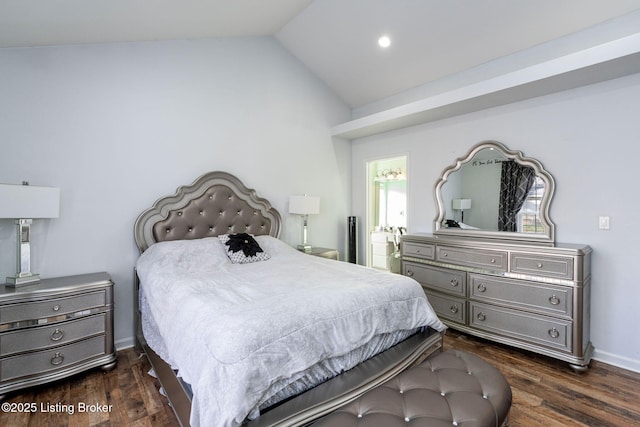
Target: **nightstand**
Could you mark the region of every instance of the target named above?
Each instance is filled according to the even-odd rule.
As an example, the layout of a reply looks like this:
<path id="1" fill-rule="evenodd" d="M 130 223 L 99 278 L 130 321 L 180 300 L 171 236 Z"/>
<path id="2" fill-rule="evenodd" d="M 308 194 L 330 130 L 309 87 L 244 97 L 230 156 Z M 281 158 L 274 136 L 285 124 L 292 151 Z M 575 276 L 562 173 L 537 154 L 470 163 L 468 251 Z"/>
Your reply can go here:
<path id="1" fill-rule="evenodd" d="M 335 249 L 326 248 L 318 247 L 312 247 L 311 251 L 309 252 L 301 251 L 310 255 L 312 255 L 317 256 L 329 259 L 338 260 L 339 258 L 339 252 Z"/>
<path id="2" fill-rule="evenodd" d="M 7 392 L 60 379 L 99 366 L 106 371 L 115 367 L 117 357 L 114 344 L 113 329 L 113 284 L 107 272 L 45 279 L 31 285 L 15 288 L 0 285 L 0 401 Z"/>

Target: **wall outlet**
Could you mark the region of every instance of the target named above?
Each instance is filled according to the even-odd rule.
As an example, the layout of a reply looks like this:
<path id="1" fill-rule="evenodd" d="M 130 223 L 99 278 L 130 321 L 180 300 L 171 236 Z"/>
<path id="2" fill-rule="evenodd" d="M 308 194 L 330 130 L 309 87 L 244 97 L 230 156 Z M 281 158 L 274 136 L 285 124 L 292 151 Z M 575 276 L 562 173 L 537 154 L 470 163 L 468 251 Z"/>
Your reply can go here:
<path id="1" fill-rule="evenodd" d="M 608 216 L 599 216 L 599 229 L 604 230 L 609 230 L 610 228 L 610 217 Z"/>

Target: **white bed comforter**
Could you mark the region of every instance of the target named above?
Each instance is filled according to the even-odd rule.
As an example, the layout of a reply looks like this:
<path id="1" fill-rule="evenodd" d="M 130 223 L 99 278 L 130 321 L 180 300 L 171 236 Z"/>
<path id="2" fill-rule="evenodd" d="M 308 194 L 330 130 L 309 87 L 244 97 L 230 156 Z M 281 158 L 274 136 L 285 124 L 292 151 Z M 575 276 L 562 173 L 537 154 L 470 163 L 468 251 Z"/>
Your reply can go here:
<path id="1" fill-rule="evenodd" d="M 139 259 L 136 266 L 147 305 L 162 337 L 156 344 L 147 337 L 148 344 L 164 359 L 177 369 L 181 377 L 193 387 L 191 426 L 238 426 L 268 398 L 267 391 L 274 382 L 283 382 L 322 360 L 347 353 L 362 346 L 378 334 L 429 326 L 440 331 L 445 329 L 426 299 L 420 285 L 411 278 L 303 254 L 269 235 L 255 238 L 272 259 L 250 264 L 232 264 L 218 238 L 158 243 L 150 247 Z"/>

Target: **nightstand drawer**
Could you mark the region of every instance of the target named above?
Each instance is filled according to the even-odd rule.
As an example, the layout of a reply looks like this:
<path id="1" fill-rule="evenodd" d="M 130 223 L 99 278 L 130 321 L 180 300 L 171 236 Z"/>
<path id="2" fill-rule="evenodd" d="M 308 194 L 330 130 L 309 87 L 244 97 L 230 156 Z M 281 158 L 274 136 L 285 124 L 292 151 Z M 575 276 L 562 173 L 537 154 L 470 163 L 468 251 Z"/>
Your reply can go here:
<path id="1" fill-rule="evenodd" d="M 507 252 L 500 251 L 480 250 L 441 246 L 437 246 L 436 259 L 441 262 L 455 264 L 472 267 L 488 269 L 492 271 L 506 271 L 507 267 L 508 257 Z"/>
<path id="2" fill-rule="evenodd" d="M 470 326 L 486 331 L 528 342 L 566 351 L 572 351 L 572 322 L 538 315 L 515 310 L 473 302 L 470 302 Z"/>
<path id="3" fill-rule="evenodd" d="M 462 324 L 465 324 L 466 320 L 465 300 L 433 293 L 425 289 L 425 293 L 430 303 L 440 318 L 445 319 Z"/>
<path id="4" fill-rule="evenodd" d="M 105 336 L 98 336 L 89 339 L 66 345 L 50 349 L 22 355 L 5 358 L 0 360 L 0 380 L 5 381 L 27 376 L 40 374 L 63 369 L 75 364 L 77 364 L 92 358 L 105 355 Z"/>
<path id="5" fill-rule="evenodd" d="M 418 244 L 403 242 L 401 246 L 402 248 L 402 255 L 407 256 L 426 259 L 433 260 L 435 257 L 435 245 L 431 244 Z"/>
<path id="6" fill-rule="evenodd" d="M 105 290 L 76 295 L 71 297 L 61 298 L 54 298 L 47 300 L 4 305 L 0 313 L 0 323 L 8 323 L 34 319 L 51 317 L 65 314 L 79 312 L 95 307 L 106 306 L 106 299 Z"/>
<path id="7" fill-rule="evenodd" d="M 0 335 L 0 356 L 5 356 L 17 353 L 43 349 L 61 345 L 96 335 L 103 334 L 106 332 L 106 314 L 102 313 L 101 314 L 70 321 L 47 326 L 31 328 L 23 330 L 10 332 Z"/>
<path id="8" fill-rule="evenodd" d="M 424 287 L 444 292 L 463 297 L 466 296 L 466 273 L 460 271 L 445 269 L 413 263 L 405 262 L 403 265 L 403 274 L 413 278 L 417 281 Z"/>
<path id="9" fill-rule="evenodd" d="M 573 314 L 573 288 L 566 286 L 550 285 L 541 283 L 500 278 L 477 274 L 470 274 L 470 298 L 496 304 L 500 304 L 544 314 L 549 314 L 561 317 L 571 318 Z"/>
<path id="10" fill-rule="evenodd" d="M 515 273 L 522 273 L 537 276 L 547 276 L 572 280 L 573 278 L 573 258 L 569 257 L 564 257 L 542 256 L 533 254 L 517 253 L 511 253 L 511 271 Z"/>

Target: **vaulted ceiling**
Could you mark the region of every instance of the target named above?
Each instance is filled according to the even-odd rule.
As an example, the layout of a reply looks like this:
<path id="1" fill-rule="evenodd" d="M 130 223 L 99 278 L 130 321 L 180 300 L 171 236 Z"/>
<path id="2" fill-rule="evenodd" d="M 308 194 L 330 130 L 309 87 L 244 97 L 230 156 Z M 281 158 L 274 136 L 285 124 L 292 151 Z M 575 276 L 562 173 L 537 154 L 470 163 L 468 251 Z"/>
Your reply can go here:
<path id="1" fill-rule="evenodd" d="M 447 77 L 552 41 L 640 10 L 640 1 L 635 0 L 358 0 L 103 0 L 0 0 L 0 49 L 51 45 L 246 36 L 273 36 L 352 107 L 359 107 Z M 386 34 L 392 42 L 388 48 L 380 48 L 378 38 Z M 615 37 L 616 27 L 606 29 Z"/>

